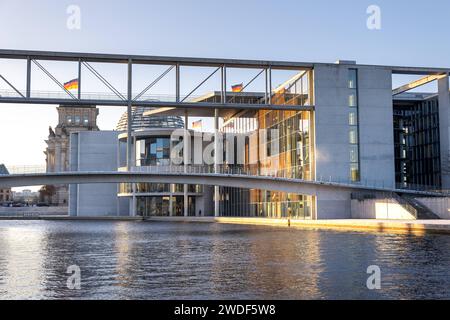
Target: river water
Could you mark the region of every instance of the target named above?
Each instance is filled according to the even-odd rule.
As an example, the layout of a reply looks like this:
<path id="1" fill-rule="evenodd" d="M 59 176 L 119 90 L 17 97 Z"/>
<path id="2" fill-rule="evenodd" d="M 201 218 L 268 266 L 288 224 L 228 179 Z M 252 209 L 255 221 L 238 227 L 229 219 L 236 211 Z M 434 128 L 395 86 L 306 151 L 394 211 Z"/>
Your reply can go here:
<path id="1" fill-rule="evenodd" d="M 437 299 L 450 298 L 450 235 L 427 235 L 423 236 L 291 229 L 275 227 L 198 223 L 57 221 L 0 221 L 0 299 L 7 299 L 256 299 L 416 299 L 420 298 Z M 381 272 L 381 289 L 367 289 L 367 267 L 377 265 Z M 80 289 L 69 289 L 74 282 L 73 274 L 67 273 L 69 265 L 80 269 Z"/>

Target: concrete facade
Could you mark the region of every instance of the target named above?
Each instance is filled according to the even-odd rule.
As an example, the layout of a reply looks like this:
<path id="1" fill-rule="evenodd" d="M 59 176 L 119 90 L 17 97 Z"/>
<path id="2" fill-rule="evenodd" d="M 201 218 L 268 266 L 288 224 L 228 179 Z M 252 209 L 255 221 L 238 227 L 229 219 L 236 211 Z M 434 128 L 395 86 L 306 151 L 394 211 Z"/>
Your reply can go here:
<path id="1" fill-rule="evenodd" d="M 350 181 L 349 109 L 349 94 L 348 79 L 349 69 L 358 69 L 358 108 L 360 181 L 355 183 L 373 184 L 390 188 L 394 187 L 395 181 L 392 110 L 392 103 L 391 70 L 374 67 L 363 67 L 352 64 L 317 65 L 314 70 L 315 120 L 315 140 L 316 178 L 321 180 L 340 181 Z M 317 197 L 317 219 L 350 218 L 350 194 L 339 192 L 331 192 Z"/>
<path id="2" fill-rule="evenodd" d="M 358 73 L 359 125 L 360 157 L 360 166 L 361 182 L 365 184 L 369 184 L 380 185 L 389 188 L 394 188 L 395 184 L 395 166 L 393 128 L 392 79 L 392 75 L 390 70 L 377 67 L 358 67 Z"/>
<path id="3" fill-rule="evenodd" d="M 421 197 L 416 199 L 418 200 L 418 201 L 427 207 L 434 213 L 438 215 L 441 219 L 445 219 L 449 220 L 450 218 L 450 197 L 442 197 L 438 198 L 434 197 Z"/>
<path id="4" fill-rule="evenodd" d="M 317 66 L 314 70 L 314 90 L 315 110 L 314 114 L 315 124 L 315 168 L 316 170 L 315 175 L 317 179 L 334 181 L 341 180 L 348 180 L 350 173 L 349 153 L 348 96 L 348 66 L 337 65 Z M 346 193 L 327 191 L 316 197 L 316 219 L 346 218 L 350 216 L 350 208 L 349 203 L 350 197 L 350 193 Z"/>
<path id="5" fill-rule="evenodd" d="M 409 212 L 399 203 L 395 199 L 389 198 L 383 199 L 367 199 L 362 201 L 353 199 L 351 202 L 351 219 L 376 219 L 399 220 L 415 220 L 416 218 Z"/>
<path id="6" fill-rule="evenodd" d="M 86 131 L 82 132 L 72 133 L 70 137 L 70 171 L 75 171 L 79 172 L 86 171 L 116 171 L 118 166 L 117 159 L 117 143 L 118 133 L 115 131 Z M 117 184 L 113 183 L 105 183 L 103 184 L 81 184 L 69 186 L 69 216 L 112 216 L 117 215 Z"/>

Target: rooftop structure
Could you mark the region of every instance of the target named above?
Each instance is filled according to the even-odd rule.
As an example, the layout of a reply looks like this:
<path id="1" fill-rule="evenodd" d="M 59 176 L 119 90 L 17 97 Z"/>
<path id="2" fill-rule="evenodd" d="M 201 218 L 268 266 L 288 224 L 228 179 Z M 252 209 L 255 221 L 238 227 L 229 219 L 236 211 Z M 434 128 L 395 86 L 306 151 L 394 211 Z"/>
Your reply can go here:
<path id="1" fill-rule="evenodd" d="M 183 128 L 184 124 L 182 118 L 177 116 L 144 116 L 144 113 L 152 110 L 155 108 L 149 107 L 136 106 L 132 108 L 132 129 L 133 131 L 141 129 L 156 128 Z M 116 127 L 116 131 L 127 131 L 127 113 L 125 112 L 121 117 Z"/>

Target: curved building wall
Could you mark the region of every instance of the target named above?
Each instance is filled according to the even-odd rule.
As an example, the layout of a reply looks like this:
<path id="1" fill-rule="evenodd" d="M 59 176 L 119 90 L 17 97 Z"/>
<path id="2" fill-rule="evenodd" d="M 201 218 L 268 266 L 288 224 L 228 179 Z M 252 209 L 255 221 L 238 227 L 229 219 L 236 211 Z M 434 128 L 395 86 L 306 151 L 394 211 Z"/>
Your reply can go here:
<path id="1" fill-rule="evenodd" d="M 146 183 L 142 183 L 126 184 L 124 183 L 119 185 L 119 191 L 118 195 L 123 208 L 129 208 L 129 215 L 152 216 L 184 216 L 184 197 L 185 195 L 184 184 Z M 132 143 L 134 167 L 144 170 L 147 167 L 157 171 L 159 166 L 164 171 L 163 167 L 171 165 L 171 149 L 174 144 L 171 140 L 171 134 L 174 129 L 164 128 L 154 128 L 142 129 L 143 128 L 133 131 Z M 187 185 L 188 209 L 188 216 L 194 216 L 213 215 L 212 208 L 212 196 L 209 190 L 212 187 L 197 185 Z M 126 149 L 123 147 L 126 143 L 127 133 L 123 133 L 119 135 L 119 162 L 125 165 Z M 127 201 L 130 205 L 122 204 Z"/>

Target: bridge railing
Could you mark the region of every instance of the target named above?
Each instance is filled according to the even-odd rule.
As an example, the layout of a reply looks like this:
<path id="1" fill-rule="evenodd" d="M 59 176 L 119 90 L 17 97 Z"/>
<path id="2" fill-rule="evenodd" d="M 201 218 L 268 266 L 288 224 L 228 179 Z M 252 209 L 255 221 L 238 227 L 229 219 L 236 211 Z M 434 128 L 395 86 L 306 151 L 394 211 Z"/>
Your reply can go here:
<path id="1" fill-rule="evenodd" d="M 382 180 L 366 179 L 356 182 L 347 177 L 318 175 L 315 179 L 302 175 L 297 168 L 291 168 L 275 169 L 239 166 L 219 165 L 197 165 L 193 164 L 188 166 L 180 165 L 163 165 L 133 166 L 129 172 L 134 172 L 170 174 L 215 174 L 228 175 L 251 176 L 271 177 L 281 179 L 310 181 L 319 183 L 334 184 L 353 186 L 358 186 L 376 189 L 400 189 L 432 192 L 450 194 L 450 190 L 438 190 L 429 186 L 415 185 L 413 186 L 409 185 L 408 188 L 399 188 L 399 185 L 395 186 L 390 182 Z M 10 174 L 37 174 L 46 173 L 46 166 L 38 165 L 24 165 L 20 166 L 8 166 L 8 170 Z M 118 172 L 127 172 L 127 168 L 118 168 Z M 79 171 L 65 170 L 67 171 L 51 172 L 49 173 L 72 172 L 77 172 Z M 91 170 L 97 172 L 109 172 L 111 171 Z"/>
<path id="2" fill-rule="evenodd" d="M 31 174 L 42 173 L 46 173 L 46 166 L 44 165 L 16 165 L 12 166 L 7 166 L 7 168 L 9 172 L 9 174 Z"/>
<path id="3" fill-rule="evenodd" d="M 40 99 L 67 99 L 69 104 L 69 102 L 74 99 L 67 93 L 63 91 L 54 91 L 34 90 L 30 92 L 30 97 Z M 82 92 L 80 96 L 82 100 L 99 101 L 105 100 L 108 101 L 120 101 L 121 99 L 119 96 L 111 92 Z M 133 100 L 137 101 L 172 102 L 177 102 L 177 97 L 173 94 L 144 94 L 140 96 L 135 100 L 134 97 L 136 97 L 140 94 L 136 92 L 132 94 Z M 23 98 L 18 92 L 11 90 L 0 89 L 0 98 Z M 201 98 L 205 98 L 205 95 L 184 95 L 180 95 L 180 100 L 186 100 L 185 103 L 196 102 Z M 233 99 L 231 102 L 239 104 L 252 104 L 265 103 L 260 99 L 246 99 L 242 100 L 238 99 Z M 124 98 L 128 95 L 125 93 L 120 93 Z M 22 88 L 21 92 L 26 92 Z M 73 96 L 77 97 L 76 92 Z"/>

